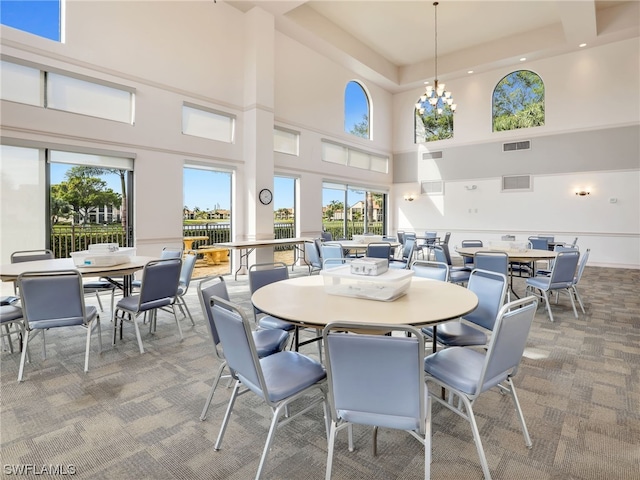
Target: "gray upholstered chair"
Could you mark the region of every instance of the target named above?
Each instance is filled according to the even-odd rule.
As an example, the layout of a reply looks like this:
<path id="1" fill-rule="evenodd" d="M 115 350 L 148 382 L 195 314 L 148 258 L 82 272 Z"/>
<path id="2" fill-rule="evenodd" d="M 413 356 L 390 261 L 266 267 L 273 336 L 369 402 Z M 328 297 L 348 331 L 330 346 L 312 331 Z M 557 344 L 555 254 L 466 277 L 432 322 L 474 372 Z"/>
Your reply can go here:
<path id="1" fill-rule="evenodd" d="M 232 375 L 236 380 L 214 449 L 220 450 L 225 432 L 237 397 L 241 394 L 250 391 L 263 400 L 270 408 L 273 414 L 271 423 L 256 475 L 256 480 L 261 477 L 276 430 L 281 423 L 288 422 L 318 405 L 323 404 L 325 416 L 327 419 L 326 393 L 326 373 L 324 367 L 318 362 L 297 352 L 289 351 L 278 352 L 263 358 L 259 358 L 249 322 L 243 312 L 230 302 L 214 296 L 212 311 L 215 326 L 225 353 L 225 358 Z M 298 404 L 304 403 L 305 407 L 294 414 L 289 413 L 285 421 L 280 422 L 280 418 L 287 412 L 292 401 Z M 328 427 L 325 420 L 324 428 Z"/>
<path id="2" fill-rule="evenodd" d="M 412 263 L 411 268 L 413 270 L 416 277 L 428 278 L 445 282 L 449 281 L 449 267 L 447 263 L 423 260 L 417 260 Z"/>
<path id="3" fill-rule="evenodd" d="M 160 255 L 160 259 L 181 259 L 183 256 L 183 250 L 169 247 L 164 247 Z M 140 289 L 142 281 L 140 279 L 132 280 L 132 289 Z"/>
<path id="4" fill-rule="evenodd" d="M 25 272 L 18 277 L 18 286 L 21 296 L 24 326 L 22 352 L 18 376 L 18 381 L 22 381 L 25 361 L 28 351 L 29 341 L 41 332 L 42 338 L 42 347 L 43 359 L 46 359 L 45 331 L 55 328 L 78 326 L 86 328 L 86 343 L 84 371 L 88 371 L 91 335 L 94 327 L 97 327 L 100 353 L 102 349 L 102 343 L 100 325 L 100 318 L 96 308 L 92 306 L 85 306 L 83 287 L 81 274 L 76 270 L 62 270 L 54 273 L 50 271 L 44 272 Z"/>
<path id="5" fill-rule="evenodd" d="M 475 310 L 464 316 L 462 320 L 446 322 L 436 327 L 436 341 L 445 347 L 458 346 L 483 346 L 487 344 L 487 336 L 485 332 L 493 330 L 497 315 L 504 303 L 507 287 L 507 279 L 504 275 L 499 273 L 476 269 L 471 272 L 467 288 L 476 294 L 478 298 L 478 305 Z M 421 332 L 433 339 L 433 327 L 423 327 Z"/>
<path id="6" fill-rule="evenodd" d="M 145 353 L 138 325 L 136 320 L 139 315 L 149 313 L 149 326 L 150 332 L 156 328 L 157 310 L 166 307 L 171 308 L 181 340 L 183 339 L 181 327 L 175 311 L 175 305 L 182 263 L 182 259 L 162 259 L 148 262 L 143 269 L 142 281 L 139 293 L 125 297 L 118 302 L 113 312 L 113 344 L 115 346 L 118 320 L 121 324 L 121 339 L 122 337 L 122 325 L 125 320 L 133 323 L 139 347 L 140 353 Z"/>
<path id="7" fill-rule="evenodd" d="M 16 251 L 11 254 L 10 259 L 11 264 L 18 263 L 34 261 L 54 259 L 55 258 L 52 250 L 48 249 L 40 249 L 36 250 L 32 250 Z M 14 293 L 17 294 L 18 290 L 17 284 L 18 283 L 14 282 Z"/>
<path id="8" fill-rule="evenodd" d="M 526 344 L 530 328 L 537 309 L 537 299 L 531 296 L 504 305 L 498 313 L 490 343 L 486 352 L 464 347 L 454 347 L 441 350 L 426 357 L 424 363 L 427 384 L 432 383 L 449 391 L 449 399 L 440 399 L 441 388 L 431 391 L 431 398 L 468 421 L 471 426 L 473 437 L 480 460 L 485 479 L 490 480 L 491 476 L 475 417 L 473 406 L 480 395 L 494 387 L 498 387 L 503 392 L 511 395 L 521 426 L 526 445 L 529 449 L 532 445 L 513 381 L 518 369 Z M 456 396 L 460 402 L 454 401 Z"/>
<path id="9" fill-rule="evenodd" d="M 207 326 L 213 342 L 214 352 L 220 363 L 208 397 L 206 401 L 200 417 L 201 422 L 206 419 L 207 412 L 222 374 L 227 365 L 220 343 L 220 339 L 213 320 L 212 305 L 211 299 L 215 296 L 227 301 L 229 301 L 229 295 L 223 276 L 212 275 L 204 278 L 198 284 L 197 291 L 199 300 Z M 252 332 L 253 339 L 256 347 L 256 352 L 259 358 L 262 358 L 272 354 L 283 350 L 287 342 L 289 335 L 286 331 L 277 329 L 261 329 Z"/>
<path id="10" fill-rule="evenodd" d="M 336 434 L 347 427 L 349 451 L 353 451 L 352 424 L 374 426 L 373 451 L 376 455 L 376 440 L 378 427 L 399 429 L 407 431 L 424 445 L 424 457 L 425 479 L 430 478 L 431 436 L 430 403 L 425 387 L 424 362 L 424 339 L 418 330 L 409 326 L 359 324 L 335 322 L 327 325 L 322 332 L 325 345 L 328 387 L 331 418 L 326 473 L 326 480 L 331 480 Z M 365 334 L 344 332 L 357 327 L 370 333 Z M 402 332 L 401 336 L 394 336 L 392 332 Z"/>
<path id="11" fill-rule="evenodd" d="M 564 292 L 568 294 L 574 312 L 574 316 L 578 319 L 578 314 L 576 309 L 573 292 L 573 286 L 576 276 L 580 253 L 577 251 L 568 251 L 564 252 L 558 252 L 553 265 L 550 276 L 538 276 L 526 279 L 526 294 L 531 294 L 543 299 L 548 312 L 550 322 L 554 321 L 549 300 L 549 293 L 553 292 L 557 294 Z"/>
<path id="12" fill-rule="evenodd" d="M 13 353 L 13 345 L 11 337 L 12 333 L 10 328 L 15 325 L 18 329 L 18 334 L 22 335 L 24 327 L 22 309 L 18 306 L 9 304 L 0 306 L 0 328 L 4 328 L 4 332 L 0 332 L 2 339 L 3 349 L 6 336 L 10 352 Z"/>
<path id="13" fill-rule="evenodd" d="M 548 250 L 549 248 L 549 237 L 530 236 L 528 239 L 530 246 L 531 249 Z"/>

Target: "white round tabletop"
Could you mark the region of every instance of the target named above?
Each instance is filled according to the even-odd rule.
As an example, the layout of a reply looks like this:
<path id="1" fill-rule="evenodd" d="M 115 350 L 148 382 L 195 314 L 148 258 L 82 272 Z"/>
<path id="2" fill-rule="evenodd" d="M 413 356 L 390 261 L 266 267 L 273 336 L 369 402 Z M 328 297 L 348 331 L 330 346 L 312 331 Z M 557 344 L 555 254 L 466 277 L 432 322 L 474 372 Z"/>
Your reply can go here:
<path id="1" fill-rule="evenodd" d="M 524 263 L 538 260 L 549 259 L 553 259 L 556 257 L 557 253 L 553 251 L 534 249 L 513 250 L 483 247 L 458 247 L 455 251 L 464 257 L 473 257 L 476 252 L 500 252 L 507 253 L 510 262 L 522 262 Z"/>
<path id="2" fill-rule="evenodd" d="M 460 317 L 472 311 L 477 307 L 478 297 L 468 289 L 450 283 L 416 277 L 412 278 L 411 284 L 406 294 L 393 301 L 380 301 L 328 294 L 325 290 L 323 276 L 316 275 L 289 279 L 272 283 L 261 288 L 252 295 L 252 303 L 262 311 L 300 326 L 322 327 L 331 322 L 342 321 L 375 324 L 393 324 L 426 325 L 435 324 Z"/>

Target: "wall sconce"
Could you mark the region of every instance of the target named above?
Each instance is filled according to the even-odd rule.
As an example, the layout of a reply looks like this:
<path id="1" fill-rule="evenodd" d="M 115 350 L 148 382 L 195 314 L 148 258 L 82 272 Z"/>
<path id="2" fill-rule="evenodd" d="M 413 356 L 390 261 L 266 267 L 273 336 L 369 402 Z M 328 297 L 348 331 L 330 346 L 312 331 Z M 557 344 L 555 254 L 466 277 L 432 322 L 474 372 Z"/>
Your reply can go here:
<path id="1" fill-rule="evenodd" d="M 474 185 L 465 185 L 465 189 L 469 191 L 475 190 L 477 189 L 477 185 L 473 184 Z"/>
<path id="2" fill-rule="evenodd" d="M 416 195 L 414 194 L 405 194 L 404 196 L 404 200 L 407 201 L 411 202 L 415 200 L 416 199 Z"/>
<path id="3" fill-rule="evenodd" d="M 580 196 L 585 196 L 590 195 L 590 187 L 585 187 L 587 188 L 577 188 L 575 191 L 575 195 Z"/>

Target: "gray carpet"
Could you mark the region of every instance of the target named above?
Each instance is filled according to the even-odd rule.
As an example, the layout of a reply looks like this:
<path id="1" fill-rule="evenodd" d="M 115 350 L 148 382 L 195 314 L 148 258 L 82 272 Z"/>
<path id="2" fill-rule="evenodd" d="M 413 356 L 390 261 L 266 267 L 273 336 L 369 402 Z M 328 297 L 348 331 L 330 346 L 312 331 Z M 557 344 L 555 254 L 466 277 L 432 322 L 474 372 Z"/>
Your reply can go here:
<path id="1" fill-rule="evenodd" d="M 62 469 L 51 477 L 100 479 L 246 479 L 254 477 L 270 421 L 270 410 L 250 394 L 239 398 L 220 452 L 212 450 L 230 392 L 223 384 L 218 390 L 206 421 L 200 422 L 199 416 L 217 365 L 192 283 L 187 300 L 196 318 L 196 328 L 183 320 L 184 341 L 180 342 L 172 317 L 160 313 L 155 335 L 141 328 L 146 353 L 140 356 L 132 325 L 125 325 L 124 339 L 111 348 L 109 312 L 102 314 L 104 351 L 99 356 L 94 335 L 88 374 L 83 373 L 85 330 L 59 329 L 47 333 L 47 360 L 41 360 L 39 338 L 31 345 L 32 363 L 25 365 L 25 382 L 17 384 L 19 353 L 1 352 L 0 456 L 2 465 L 1 478 L 13 478 L 17 467 L 28 470 L 21 478 L 47 478 L 42 469 Z M 640 271 L 587 267 L 580 288 L 587 312 L 576 319 L 566 297 L 553 307 L 556 323 L 550 323 L 543 307 L 538 310 L 522 364 L 515 381 L 534 446 L 527 450 L 509 397 L 491 391 L 478 400 L 475 411 L 493 479 L 613 479 L 638 479 L 640 470 Z M 382 429 L 378 438 L 378 457 L 372 457 L 370 428 L 355 428 L 356 452 L 348 453 L 345 431 L 338 438 L 334 463 L 335 479 L 422 479 L 422 446 L 406 433 Z M 264 478 L 279 479 L 324 479 L 326 444 L 321 411 L 319 407 L 277 431 Z M 438 405 L 434 405 L 432 479 L 480 479 L 483 475 L 468 423 Z M 232 299 L 250 310 L 246 279 L 228 279 Z M 310 344 L 302 350 L 312 356 L 318 350 Z M 516 280 L 516 291 L 524 291 L 523 280 Z M 307 269 L 297 268 L 296 274 L 304 274 Z"/>

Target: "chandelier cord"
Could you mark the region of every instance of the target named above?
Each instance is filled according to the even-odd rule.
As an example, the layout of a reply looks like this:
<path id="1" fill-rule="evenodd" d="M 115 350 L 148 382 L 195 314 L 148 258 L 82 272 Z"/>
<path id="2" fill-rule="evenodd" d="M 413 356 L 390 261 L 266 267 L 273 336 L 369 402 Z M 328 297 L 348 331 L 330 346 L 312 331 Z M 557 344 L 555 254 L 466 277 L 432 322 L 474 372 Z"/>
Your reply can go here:
<path id="1" fill-rule="evenodd" d="M 438 44 L 437 23 L 437 7 L 439 2 L 434 2 L 433 4 L 435 8 L 435 17 L 434 23 L 435 27 L 434 29 L 435 33 L 434 38 L 435 36 L 435 56 L 434 54 L 435 62 L 435 87 L 437 87 L 438 79 L 438 72 L 437 51 Z"/>

